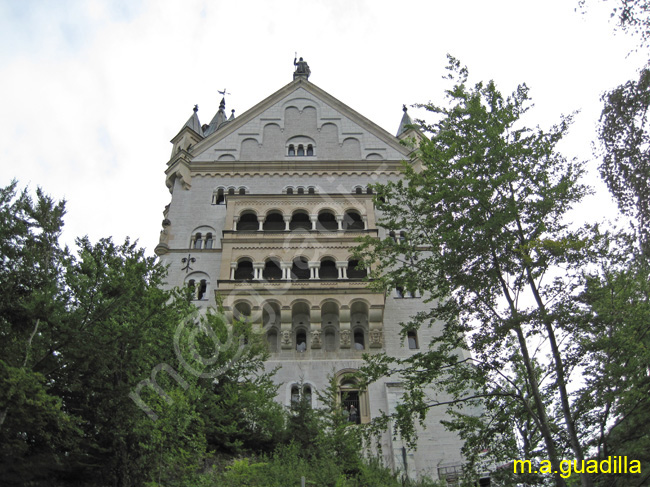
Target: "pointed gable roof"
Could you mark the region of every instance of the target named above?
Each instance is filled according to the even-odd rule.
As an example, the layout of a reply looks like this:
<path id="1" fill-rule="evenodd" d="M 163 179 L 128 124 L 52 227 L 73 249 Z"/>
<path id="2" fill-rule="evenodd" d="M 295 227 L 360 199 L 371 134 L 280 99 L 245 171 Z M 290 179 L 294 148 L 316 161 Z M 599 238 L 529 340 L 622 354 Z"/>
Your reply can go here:
<path id="1" fill-rule="evenodd" d="M 396 137 L 400 138 L 401 135 L 405 133 L 410 129 L 412 129 L 413 122 L 408 114 L 406 105 L 403 105 L 403 111 L 404 113 L 402 118 L 397 132 Z"/>
<path id="2" fill-rule="evenodd" d="M 369 134 L 375 140 L 380 141 L 382 145 L 386 146 L 396 155 L 392 159 L 398 158 L 395 153 L 399 153 L 399 159 L 408 157 L 410 150 L 402 145 L 397 138 L 379 126 L 340 101 L 303 77 L 297 78 L 234 119 L 226 120 L 225 113 L 225 105 L 222 99 L 222 106 L 204 135 L 204 139 L 195 148 L 194 152 L 199 159 L 207 161 L 214 155 L 211 150 L 209 155 L 208 149 L 218 146 L 220 142 L 238 132 L 246 125 L 258 118 L 280 120 L 277 116 L 269 115 L 269 111 L 286 100 L 290 100 L 294 97 L 304 98 L 303 94 L 295 94 L 301 89 L 308 95 L 320 101 L 323 105 L 347 119 L 345 127 L 339 131 L 348 133 L 355 132 L 359 133 L 363 132 Z M 223 108 L 223 115 L 219 116 Z M 227 124 L 223 125 L 224 120 Z"/>
<path id="3" fill-rule="evenodd" d="M 202 136 L 202 131 L 200 122 L 197 114 L 198 110 L 198 105 L 195 105 L 194 107 L 192 116 L 186 122 L 181 129 L 181 132 L 185 127 L 189 128 L 198 134 Z"/>

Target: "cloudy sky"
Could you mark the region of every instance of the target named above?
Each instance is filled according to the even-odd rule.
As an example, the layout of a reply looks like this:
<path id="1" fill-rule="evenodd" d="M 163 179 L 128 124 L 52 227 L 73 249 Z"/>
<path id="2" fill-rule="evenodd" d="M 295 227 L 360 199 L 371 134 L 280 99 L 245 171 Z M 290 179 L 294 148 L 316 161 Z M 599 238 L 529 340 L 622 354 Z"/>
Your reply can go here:
<path id="1" fill-rule="evenodd" d="M 564 150 L 567 155 L 591 160 L 590 167 L 597 167 L 591 148 L 602 92 L 632 78 L 642 62 L 642 53 L 630 54 L 635 41 L 621 34 L 614 35 L 607 4 L 595 0 L 586 15 L 575 11 L 577 0 L 422 0 L 418 1 L 350 0 L 253 1 L 185 0 L 68 1 L 0 0 L 0 186 L 17 177 L 21 185 L 42 186 L 50 195 L 68 200 L 64 240 L 70 244 L 75 236 L 137 238 L 151 253 L 157 242 L 163 208 L 171 199 L 163 180 L 171 149 L 170 141 L 190 115 L 194 104 L 198 104 L 201 123 L 208 123 L 219 106 L 218 90 L 228 89 L 227 109 L 242 113 L 292 80 L 294 51 L 305 58 L 313 72 L 309 80 L 394 134 L 400 122 L 402 104 L 442 100 L 445 84 L 441 79 L 449 52 L 469 67 L 472 80 L 494 79 L 504 93 L 526 81 L 536 105 L 526 124 L 547 126 L 564 113 L 581 110 Z M 607 194 L 602 192 L 584 205 L 580 218 L 598 218 L 613 213 Z"/>

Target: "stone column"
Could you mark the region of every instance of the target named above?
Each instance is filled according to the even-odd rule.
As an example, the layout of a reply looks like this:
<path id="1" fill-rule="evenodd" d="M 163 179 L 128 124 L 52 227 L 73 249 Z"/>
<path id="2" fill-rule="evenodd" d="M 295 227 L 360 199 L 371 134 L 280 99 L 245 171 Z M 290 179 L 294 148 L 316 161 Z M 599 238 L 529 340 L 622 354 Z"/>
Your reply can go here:
<path id="1" fill-rule="evenodd" d="M 364 230 L 367 230 L 368 228 L 368 219 L 367 215 L 362 215 L 363 226 Z"/>
<path id="2" fill-rule="evenodd" d="M 265 218 L 266 217 L 260 216 L 257 217 L 258 223 L 258 231 L 263 231 L 263 226 Z"/>
<path id="3" fill-rule="evenodd" d="M 320 262 L 316 261 L 310 261 L 308 263 L 310 271 L 310 279 L 320 279 L 319 274 Z"/>
<path id="4" fill-rule="evenodd" d="M 348 279 L 347 272 L 348 261 L 336 261 L 336 265 L 338 272 L 338 279 Z"/>
<path id="5" fill-rule="evenodd" d="M 309 216 L 312 226 L 311 230 L 315 230 L 318 228 L 316 227 L 318 220 L 318 215 L 310 214 Z"/>
<path id="6" fill-rule="evenodd" d="M 230 280 L 234 280 L 235 278 L 235 272 L 237 267 L 237 263 L 235 262 L 231 262 L 230 265 Z"/>
<path id="7" fill-rule="evenodd" d="M 335 216 L 338 226 L 338 230 L 341 231 L 343 230 L 342 224 L 344 219 L 344 216 L 342 215 L 336 215 L 336 218 Z"/>
<path id="8" fill-rule="evenodd" d="M 290 273 L 292 265 L 291 263 L 287 262 L 281 262 L 282 278 L 284 280 L 290 280 Z"/>
<path id="9" fill-rule="evenodd" d="M 262 280 L 263 276 L 264 263 L 253 263 L 253 268 L 254 272 L 253 279 L 256 280 Z"/>
<path id="10" fill-rule="evenodd" d="M 234 216 L 233 219 L 233 225 L 232 230 L 237 230 L 237 224 L 239 220 L 239 216 Z"/>
<path id="11" fill-rule="evenodd" d="M 283 215 L 283 219 L 285 223 L 285 231 L 289 231 L 290 230 L 290 226 L 291 216 Z"/>

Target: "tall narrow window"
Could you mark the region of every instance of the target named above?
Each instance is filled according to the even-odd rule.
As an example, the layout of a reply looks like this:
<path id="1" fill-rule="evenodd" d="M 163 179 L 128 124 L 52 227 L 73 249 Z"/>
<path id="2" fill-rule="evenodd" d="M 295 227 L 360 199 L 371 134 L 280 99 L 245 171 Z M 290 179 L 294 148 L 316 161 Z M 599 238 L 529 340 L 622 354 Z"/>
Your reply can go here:
<path id="1" fill-rule="evenodd" d="M 235 195 L 235 190 L 234 188 L 230 188 L 228 191 L 228 194 L 231 195 Z"/>
<path id="2" fill-rule="evenodd" d="M 246 193 L 245 187 L 244 189 L 243 187 L 239 189 L 239 194 L 241 195 L 245 195 Z"/>
<path id="3" fill-rule="evenodd" d="M 293 188 L 287 188 L 286 193 L 286 194 L 291 195 L 293 194 Z"/>
<path id="4" fill-rule="evenodd" d="M 417 349 L 419 348 L 418 344 L 417 333 L 413 330 L 409 331 L 408 330 L 407 337 L 408 345 L 409 349 Z"/>
<path id="5" fill-rule="evenodd" d="M 313 147 L 310 143 L 307 148 L 307 156 L 313 156 L 314 152 L 313 149 Z"/>
<path id="6" fill-rule="evenodd" d="M 205 296 L 207 289 L 207 284 L 206 280 L 201 280 L 198 289 L 197 295 L 197 299 L 200 300 Z"/>
<path id="7" fill-rule="evenodd" d="M 295 149 L 293 145 L 289 145 L 288 152 L 288 156 L 295 156 Z"/>
<path id="8" fill-rule="evenodd" d="M 363 330 L 357 328 L 354 332 L 354 346 L 355 350 L 364 350 L 365 348 L 364 334 Z"/>
<path id="9" fill-rule="evenodd" d="M 217 191 L 214 202 L 215 204 L 220 205 L 224 204 L 225 200 L 224 190 L 220 188 Z"/>
<path id="10" fill-rule="evenodd" d="M 208 249 L 212 249 L 213 247 L 213 242 L 212 233 L 207 233 L 206 237 L 205 248 Z"/>
<path id="11" fill-rule="evenodd" d="M 304 194 L 304 188 L 300 187 L 299 187 L 297 191 L 297 194 Z"/>
<path id="12" fill-rule="evenodd" d="M 308 190 L 308 194 L 315 194 L 315 188 L 313 187 L 309 187 Z"/>
<path id="13" fill-rule="evenodd" d="M 304 156 L 305 154 L 304 147 L 302 144 L 298 146 L 297 155 L 300 156 Z"/>
<path id="14" fill-rule="evenodd" d="M 197 249 L 201 249 L 202 241 L 202 235 L 201 233 L 197 233 L 195 237 L 194 248 Z"/>
<path id="15" fill-rule="evenodd" d="M 361 187 L 357 187 L 355 190 L 355 194 L 361 194 L 363 193 L 363 189 Z"/>
<path id="16" fill-rule="evenodd" d="M 302 330 L 297 332 L 296 337 L 296 350 L 299 352 L 305 352 L 307 347 L 306 333 Z"/>

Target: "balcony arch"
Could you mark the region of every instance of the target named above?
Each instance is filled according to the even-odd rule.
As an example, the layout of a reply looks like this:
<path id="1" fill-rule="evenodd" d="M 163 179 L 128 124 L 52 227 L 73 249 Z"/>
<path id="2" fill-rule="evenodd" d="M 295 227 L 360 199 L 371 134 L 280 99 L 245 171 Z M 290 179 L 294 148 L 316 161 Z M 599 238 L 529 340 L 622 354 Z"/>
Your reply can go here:
<path id="1" fill-rule="evenodd" d="M 251 210 L 246 210 L 241 214 L 237 223 L 237 231 L 256 231 L 259 229 L 259 225 L 256 213 Z"/>
<path id="2" fill-rule="evenodd" d="M 282 272 L 281 265 L 280 261 L 276 258 L 270 258 L 266 260 L 262 273 L 263 279 L 268 280 L 278 280 L 282 279 Z"/>
<path id="3" fill-rule="evenodd" d="M 308 261 L 305 257 L 300 256 L 293 259 L 291 270 L 291 278 L 294 280 L 303 280 L 310 279 L 310 273 Z"/>
<path id="4" fill-rule="evenodd" d="M 311 230 L 311 223 L 309 215 L 306 211 L 302 210 L 298 210 L 293 213 L 289 226 L 290 230 Z"/>
<path id="5" fill-rule="evenodd" d="M 234 273 L 234 280 L 253 280 L 254 274 L 253 263 L 251 259 L 247 258 L 243 258 L 237 262 L 237 266 Z"/>
<path id="6" fill-rule="evenodd" d="M 359 262 L 358 260 L 349 260 L 347 268 L 347 275 L 349 279 L 364 279 L 367 275 L 367 271 L 364 267 L 358 268 Z"/>
<path id="7" fill-rule="evenodd" d="M 282 213 L 278 210 L 272 210 L 267 213 L 263 226 L 263 231 L 285 231 L 285 225 Z"/>
<path id="8" fill-rule="evenodd" d="M 233 309 L 233 318 L 236 320 L 246 322 L 250 322 L 251 317 L 252 313 L 252 309 L 251 305 L 248 301 L 242 300 L 235 303 Z"/>
<path id="9" fill-rule="evenodd" d="M 326 257 L 321 260 L 319 272 L 320 279 L 331 279 L 333 280 L 338 279 L 338 271 L 336 265 L 336 263 L 334 259 L 330 257 Z"/>
<path id="10" fill-rule="evenodd" d="M 336 220 L 336 217 L 333 211 L 326 209 L 322 209 L 318 214 L 317 229 L 321 231 L 334 231 L 338 230 L 338 224 Z"/>
<path id="11" fill-rule="evenodd" d="M 365 226 L 364 222 L 359 212 L 355 210 L 349 210 L 345 212 L 342 225 L 344 230 L 364 230 Z"/>

